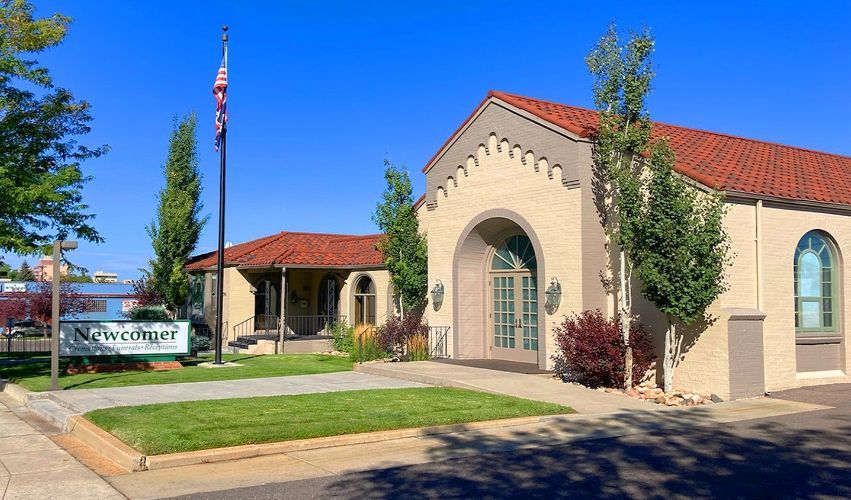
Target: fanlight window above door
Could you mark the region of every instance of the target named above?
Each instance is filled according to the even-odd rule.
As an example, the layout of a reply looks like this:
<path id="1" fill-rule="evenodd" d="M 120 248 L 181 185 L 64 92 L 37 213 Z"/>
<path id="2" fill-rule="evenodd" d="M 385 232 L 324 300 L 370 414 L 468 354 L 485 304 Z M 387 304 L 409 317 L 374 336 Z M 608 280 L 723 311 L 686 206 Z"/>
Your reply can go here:
<path id="1" fill-rule="evenodd" d="M 537 266 L 536 262 L 536 258 L 532 244 L 528 237 L 524 235 L 516 235 L 508 238 L 497 248 L 494 254 L 491 265 L 491 270 L 535 270 Z"/>

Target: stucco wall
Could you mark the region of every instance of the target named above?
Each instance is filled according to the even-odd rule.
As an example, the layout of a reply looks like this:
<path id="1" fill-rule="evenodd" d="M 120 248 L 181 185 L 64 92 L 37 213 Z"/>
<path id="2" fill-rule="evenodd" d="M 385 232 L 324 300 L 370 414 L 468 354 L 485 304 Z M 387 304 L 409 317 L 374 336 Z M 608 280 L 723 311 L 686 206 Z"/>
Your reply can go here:
<path id="1" fill-rule="evenodd" d="M 375 285 L 376 295 L 376 321 L 379 325 L 384 323 L 393 312 L 392 293 L 389 272 L 385 269 L 372 269 L 368 270 L 359 270 L 351 271 L 347 276 L 341 292 L 341 310 L 342 314 L 346 314 L 350 323 L 354 321 L 355 314 L 354 287 L 360 277 L 366 275 L 372 279 Z"/>
<path id="2" fill-rule="evenodd" d="M 225 268 L 224 279 L 223 320 L 226 324 L 226 338 L 233 340 L 233 326 L 255 315 L 255 296 L 251 291 L 251 286 L 262 279 L 280 280 L 280 269 L 262 270 L 239 270 L 235 268 Z M 376 291 L 376 316 L 378 325 L 382 323 L 394 312 L 393 294 L 388 270 L 384 269 L 352 270 L 334 270 L 341 284 L 339 307 L 339 313 L 351 321 L 354 315 L 353 285 L 361 275 L 367 275 L 373 279 Z M 330 270 L 316 269 L 290 269 L 287 296 L 282 298 L 286 301 L 287 313 L 291 316 L 305 316 L 318 315 L 318 293 L 321 282 Z M 205 275 L 204 314 L 205 321 L 212 327 L 215 323 L 215 309 L 212 292 L 215 272 L 207 271 Z M 308 306 L 304 309 L 300 303 L 294 304 L 290 303 L 289 296 L 295 290 L 298 296 L 308 301 Z"/>

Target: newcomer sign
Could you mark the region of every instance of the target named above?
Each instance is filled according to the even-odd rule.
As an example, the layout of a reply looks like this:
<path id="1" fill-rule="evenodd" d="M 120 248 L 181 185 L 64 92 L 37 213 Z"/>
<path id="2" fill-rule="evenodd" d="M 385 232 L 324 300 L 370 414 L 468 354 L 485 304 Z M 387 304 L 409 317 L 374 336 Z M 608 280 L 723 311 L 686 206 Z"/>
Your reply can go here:
<path id="1" fill-rule="evenodd" d="M 62 321 L 60 325 L 60 356 L 99 356 L 160 354 L 165 355 L 189 355 L 189 321 Z"/>

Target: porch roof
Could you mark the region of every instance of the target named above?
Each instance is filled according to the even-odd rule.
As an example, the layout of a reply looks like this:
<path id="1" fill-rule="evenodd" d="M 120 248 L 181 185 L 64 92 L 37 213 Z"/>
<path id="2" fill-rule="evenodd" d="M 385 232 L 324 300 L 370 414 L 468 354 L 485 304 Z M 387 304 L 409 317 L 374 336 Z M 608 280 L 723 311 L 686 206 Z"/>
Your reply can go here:
<path id="1" fill-rule="evenodd" d="M 374 267 L 383 265 L 383 256 L 377 245 L 383 234 L 363 235 L 349 235 L 294 232 L 285 231 L 273 235 L 235 245 L 225 249 L 225 266 L 252 267 L 266 267 L 275 266 L 344 268 L 357 267 Z M 218 257 L 216 251 L 191 257 L 184 266 L 189 270 L 215 269 Z"/>

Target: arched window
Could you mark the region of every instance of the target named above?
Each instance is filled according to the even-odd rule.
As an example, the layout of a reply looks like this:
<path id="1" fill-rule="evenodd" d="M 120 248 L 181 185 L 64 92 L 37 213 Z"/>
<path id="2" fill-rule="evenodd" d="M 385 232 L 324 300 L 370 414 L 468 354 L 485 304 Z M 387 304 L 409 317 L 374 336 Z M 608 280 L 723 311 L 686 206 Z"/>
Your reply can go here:
<path id="1" fill-rule="evenodd" d="M 354 292 L 355 304 L 354 325 L 365 324 L 376 325 L 376 297 L 375 286 L 371 278 L 367 276 L 362 276 L 356 281 Z"/>
<path id="2" fill-rule="evenodd" d="M 838 316 L 836 278 L 836 254 L 827 238 L 819 231 L 810 231 L 801 238 L 795 251 L 794 262 L 795 323 L 797 332 L 837 332 Z"/>
<path id="3" fill-rule="evenodd" d="M 495 250 L 491 265 L 491 269 L 495 271 L 504 270 L 535 270 L 537 267 L 535 254 L 531 242 L 527 236 L 523 235 L 516 235 L 508 238 Z"/>

